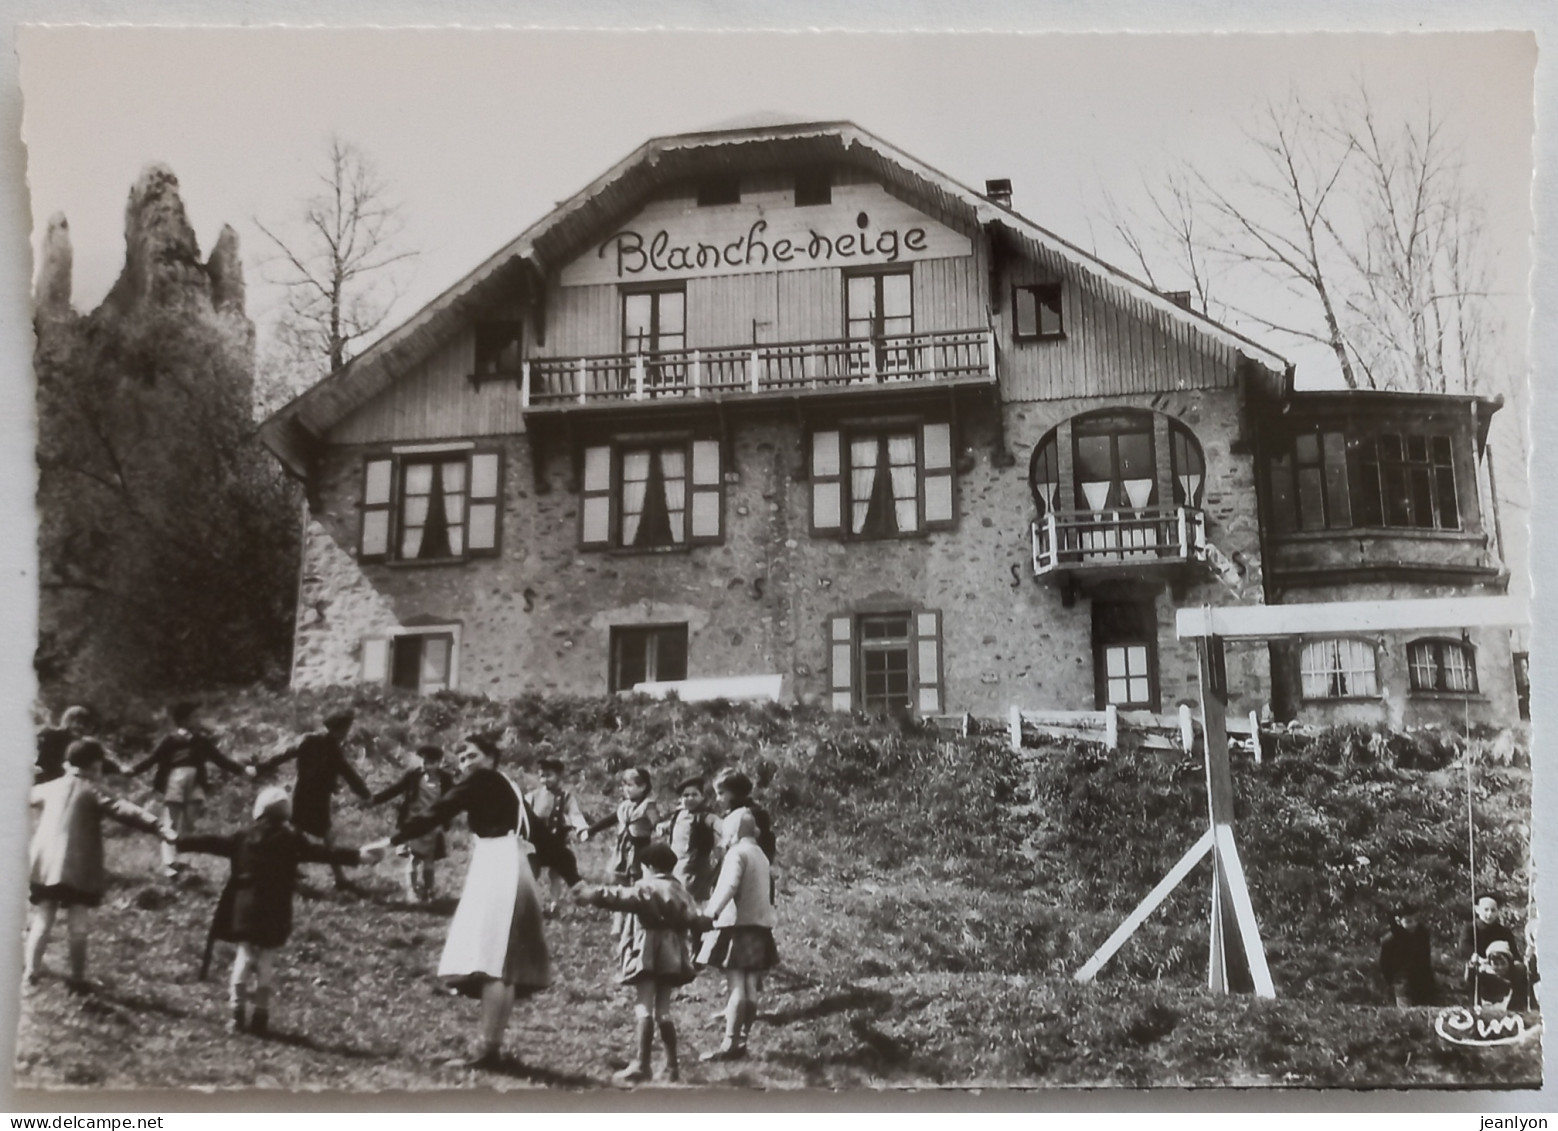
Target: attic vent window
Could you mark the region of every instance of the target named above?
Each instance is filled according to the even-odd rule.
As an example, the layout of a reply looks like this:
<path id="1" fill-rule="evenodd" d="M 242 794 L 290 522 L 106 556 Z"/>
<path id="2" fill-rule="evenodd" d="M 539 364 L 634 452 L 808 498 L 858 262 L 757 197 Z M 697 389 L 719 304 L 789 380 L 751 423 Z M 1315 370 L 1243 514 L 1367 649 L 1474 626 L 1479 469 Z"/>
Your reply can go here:
<path id="1" fill-rule="evenodd" d="M 488 380 L 511 379 L 518 376 L 521 371 L 522 322 L 514 321 L 494 321 L 478 322 L 475 329 L 475 362 L 472 380 L 476 385 Z"/>
<path id="2" fill-rule="evenodd" d="M 699 207 L 735 204 L 741 202 L 740 179 L 733 174 L 705 177 L 698 182 L 697 191 L 697 203 Z"/>
<path id="3" fill-rule="evenodd" d="M 800 170 L 796 172 L 794 186 L 795 207 L 802 207 L 831 204 L 832 171 L 825 168 Z"/>

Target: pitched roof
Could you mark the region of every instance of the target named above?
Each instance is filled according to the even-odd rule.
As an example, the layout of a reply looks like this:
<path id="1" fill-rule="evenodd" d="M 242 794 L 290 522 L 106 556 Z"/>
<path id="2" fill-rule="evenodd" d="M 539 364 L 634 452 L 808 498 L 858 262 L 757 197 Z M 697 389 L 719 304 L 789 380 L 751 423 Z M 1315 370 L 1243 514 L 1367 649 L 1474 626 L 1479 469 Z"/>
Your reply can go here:
<path id="1" fill-rule="evenodd" d="M 1044 252 L 1098 278 L 1140 316 L 1153 323 L 1177 323 L 1278 373 L 1288 362 L 1262 345 L 1161 295 L 1152 288 L 849 121 L 759 125 L 651 138 L 519 235 L 357 357 L 274 413 L 261 427 L 262 440 L 292 469 L 302 471 L 308 449 L 346 416 L 376 397 L 441 345 L 488 302 L 519 279 L 545 277 L 592 243 L 597 233 L 630 214 L 651 192 L 674 182 L 714 172 L 830 162 L 847 163 L 864 170 L 935 218 L 965 231 L 988 224 L 1007 230 L 1020 245 Z"/>

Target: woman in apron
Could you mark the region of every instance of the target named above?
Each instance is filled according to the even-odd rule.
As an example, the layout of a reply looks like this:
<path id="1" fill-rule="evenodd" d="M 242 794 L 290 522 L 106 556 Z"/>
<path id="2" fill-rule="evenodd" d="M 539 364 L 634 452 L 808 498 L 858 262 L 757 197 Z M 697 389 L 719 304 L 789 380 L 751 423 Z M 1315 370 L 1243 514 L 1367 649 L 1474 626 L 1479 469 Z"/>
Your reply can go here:
<path id="1" fill-rule="evenodd" d="M 580 881 L 572 852 L 535 817 L 516 786 L 498 770 L 499 750 L 484 736 L 472 736 L 461 744 L 456 757 L 460 780 L 424 814 L 408 820 L 390 839 L 391 845 L 406 843 L 446 825 L 464 812 L 472 836 L 469 868 L 438 967 L 438 973 L 456 992 L 481 1000 L 480 1046 L 474 1055 L 451 1061 L 450 1066 L 492 1068 L 499 1063 L 502 1039 L 516 998 L 541 990 L 552 982 L 552 969 L 543 931 L 542 903 L 528 856 L 532 854 L 572 885 Z"/>

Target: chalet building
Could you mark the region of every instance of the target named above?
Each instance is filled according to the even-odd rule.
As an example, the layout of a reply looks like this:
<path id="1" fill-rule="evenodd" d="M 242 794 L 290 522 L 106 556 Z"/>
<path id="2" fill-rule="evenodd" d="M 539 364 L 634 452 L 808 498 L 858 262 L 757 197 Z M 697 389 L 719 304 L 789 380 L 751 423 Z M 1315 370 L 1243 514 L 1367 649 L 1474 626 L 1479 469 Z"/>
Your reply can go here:
<path id="1" fill-rule="evenodd" d="M 1171 709 L 1197 696 L 1196 649 L 1175 639 L 1174 612 L 1183 606 L 1467 594 L 1504 586 L 1485 438 L 1495 403 L 1468 397 L 1296 392 L 1283 358 L 1104 264 L 1011 210 L 1009 184 L 993 180 L 979 194 L 848 122 L 710 132 L 652 139 L 560 206 L 373 347 L 266 421 L 265 442 L 308 487 L 308 521 L 293 670 L 296 686 L 372 681 L 422 691 L 606 693 L 653 681 L 779 674 L 789 695 L 846 709 L 1002 715 L 1011 707 Z M 1424 721 L 1513 718 L 1515 693 L 1508 633 L 1474 631 L 1449 637 L 1329 638 L 1229 648 L 1230 707 L 1308 718 Z"/>

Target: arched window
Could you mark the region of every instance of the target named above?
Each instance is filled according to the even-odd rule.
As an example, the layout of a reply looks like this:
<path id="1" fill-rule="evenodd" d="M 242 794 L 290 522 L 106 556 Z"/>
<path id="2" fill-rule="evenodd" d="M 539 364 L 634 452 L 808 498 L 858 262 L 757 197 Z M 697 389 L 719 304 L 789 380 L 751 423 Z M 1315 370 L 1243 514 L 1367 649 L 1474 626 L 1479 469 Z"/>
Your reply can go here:
<path id="1" fill-rule="evenodd" d="M 1475 663 L 1475 652 L 1469 644 L 1456 639 L 1421 639 L 1410 642 L 1407 647 L 1411 690 L 1418 691 L 1474 693 L 1478 690 Z"/>
<path id="2" fill-rule="evenodd" d="M 1030 480 L 1040 519 L 1056 511 L 1103 513 L 1148 511 L 1180 506 L 1199 507 L 1205 491 L 1205 458 L 1192 432 L 1180 421 L 1144 410 L 1105 410 L 1079 415 L 1048 433 L 1035 448 L 1030 467 Z M 1158 448 L 1166 436 L 1169 458 L 1169 478 L 1162 482 L 1157 459 Z M 1061 444 L 1069 446 L 1070 482 L 1062 483 Z"/>
<path id="3" fill-rule="evenodd" d="M 1302 694 L 1305 699 L 1373 697 L 1378 695 L 1376 647 L 1368 641 L 1351 638 L 1333 638 L 1307 642 L 1303 645 L 1300 662 Z"/>

